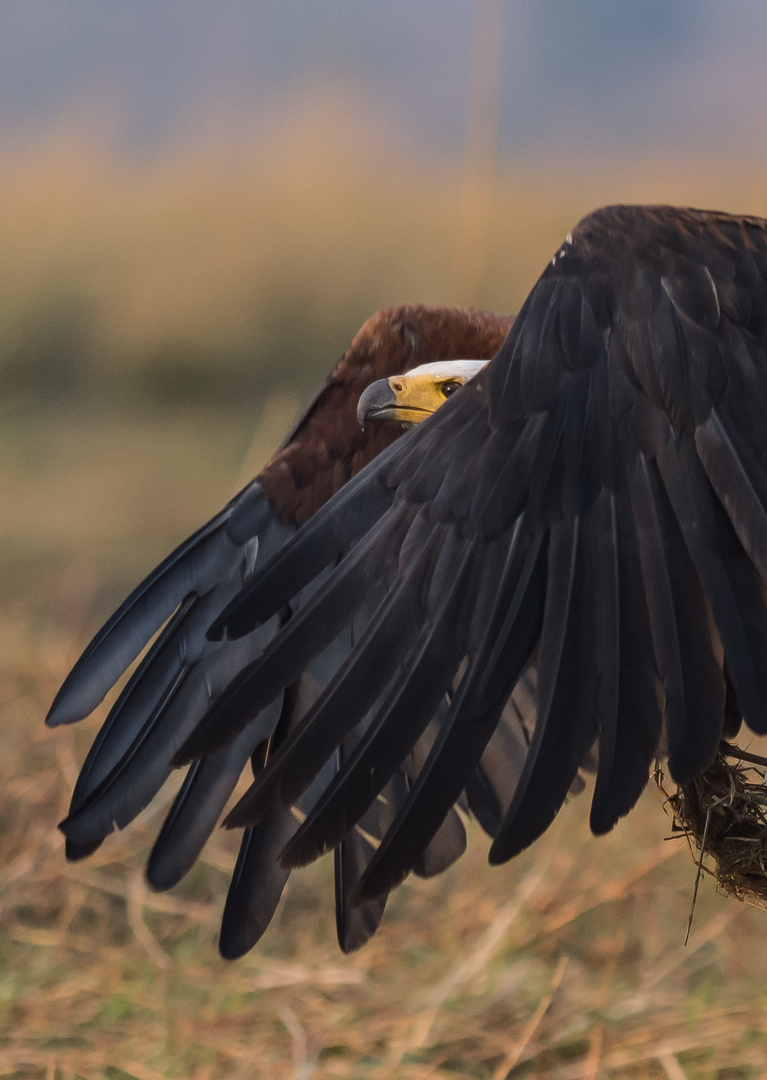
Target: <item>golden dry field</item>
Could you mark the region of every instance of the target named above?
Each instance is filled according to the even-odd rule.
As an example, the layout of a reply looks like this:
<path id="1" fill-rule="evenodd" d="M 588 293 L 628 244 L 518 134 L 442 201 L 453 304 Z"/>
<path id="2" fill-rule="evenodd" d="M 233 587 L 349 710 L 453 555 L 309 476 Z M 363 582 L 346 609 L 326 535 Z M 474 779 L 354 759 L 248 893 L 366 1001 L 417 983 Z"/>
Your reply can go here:
<path id="1" fill-rule="evenodd" d="M 0 161 L 0 835 L 0 1075 L 65 1080 L 289 1078 L 595 1078 L 755 1080 L 767 1076 L 767 915 L 701 886 L 690 943 L 682 945 L 696 870 L 651 784 L 636 811 L 606 839 L 588 836 L 586 796 L 572 799 L 542 842 L 508 866 L 488 868 L 485 837 L 473 827 L 466 856 L 440 879 L 408 881 L 392 898 L 381 931 L 360 953 L 344 958 L 335 945 L 330 867 L 322 863 L 293 877 L 274 924 L 255 951 L 233 965 L 218 958 L 215 936 L 238 838 L 219 831 L 186 881 L 169 895 L 150 894 L 141 869 L 170 794 L 83 864 L 66 865 L 58 830 L 78 768 L 101 717 L 51 733 L 41 723 L 56 688 L 88 639 L 129 588 L 166 552 L 218 508 L 276 447 L 301 401 L 327 372 L 360 322 L 377 307 L 403 300 L 466 303 L 513 311 L 565 232 L 587 210 L 606 201 L 673 201 L 767 214 L 764 169 L 690 164 L 670 174 L 662 158 L 607 166 L 531 162 L 498 172 L 482 282 L 472 290 L 461 272 L 461 175 L 443 164 L 383 159 L 371 134 L 361 146 L 353 119 L 320 106 L 293 116 L 274 137 L 224 153 L 214 145 L 142 165 L 108 159 L 71 131 Z"/>

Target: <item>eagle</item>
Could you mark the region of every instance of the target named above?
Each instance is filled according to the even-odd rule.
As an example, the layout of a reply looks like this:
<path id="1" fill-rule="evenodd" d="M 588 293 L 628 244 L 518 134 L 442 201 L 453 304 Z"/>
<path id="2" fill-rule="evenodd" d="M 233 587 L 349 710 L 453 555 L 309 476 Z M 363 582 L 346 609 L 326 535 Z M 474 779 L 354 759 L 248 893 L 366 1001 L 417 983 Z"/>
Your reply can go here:
<path id="1" fill-rule="evenodd" d="M 767 734 L 767 222 L 759 218 L 661 206 L 614 206 L 588 214 L 557 249 L 514 320 L 483 314 L 419 308 L 382 313 L 367 323 L 290 438 L 257 479 L 141 584 L 88 646 L 53 703 L 49 724 L 87 716 L 160 627 L 161 632 L 118 698 L 83 767 L 63 829 L 70 859 L 84 856 L 149 802 L 174 765 L 189 769 L 148 862 L 149 883 L 168 888 L 192 864 L 246 764 L 253 783 L 224 820 L 244 834 L 222 921 L 221 952 L 234 957 L 252 946 L 266 927 L 290 870 L 335 850 L 337 923 L 341 948 L 355 948 L 375 932 L 389 892 L 410 873 L 436 873 L 464 849 L 463 811 L 473 814 L 491 837 L 490 862 L 509 860 L 546 831 L 585 767 L 595 772 L 590 814 L 592 832 L 607 833 L 635 804 L 659 756 L 679 784 L 698 778 L 741 724 Z M 406 370 L 465 358 L 488 362 L 451 388 L 449 371 L 433 378 L 441 407 L 429 410 L 423 396 L 397 414 L 397 385 Z"/>

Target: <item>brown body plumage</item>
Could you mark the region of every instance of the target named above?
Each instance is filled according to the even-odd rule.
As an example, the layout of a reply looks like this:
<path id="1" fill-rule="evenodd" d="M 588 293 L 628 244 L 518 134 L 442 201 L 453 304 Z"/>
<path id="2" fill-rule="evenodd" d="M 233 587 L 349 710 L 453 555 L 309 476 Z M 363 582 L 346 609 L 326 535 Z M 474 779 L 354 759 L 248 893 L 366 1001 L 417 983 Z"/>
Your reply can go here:
<path id="1" fill-rule="evenodd" d="M 303 523 L 346 483 L 402 433 L 396 426 L 371 424 L 363 430 L 357 422 L 357 404 L 361 394 L 371 383 L 438 359 L 449 360 L 467 357 L 487 360 L 496 354 L 514 321 L 509 317 L 465 309 L 419 305 L 404 305 L 379 311 L 365 322 L 342 358 L 281 449 L 257 477 L 265 494 L 286 521 Z"/>

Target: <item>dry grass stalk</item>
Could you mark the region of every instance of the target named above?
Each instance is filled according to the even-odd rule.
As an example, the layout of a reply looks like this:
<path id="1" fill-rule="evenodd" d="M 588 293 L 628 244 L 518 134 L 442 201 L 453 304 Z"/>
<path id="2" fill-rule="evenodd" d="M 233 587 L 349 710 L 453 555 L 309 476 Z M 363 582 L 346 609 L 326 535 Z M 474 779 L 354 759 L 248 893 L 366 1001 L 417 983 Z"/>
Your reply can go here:
<path id="1" fill-rule="evenodd" d="M 701 872 L 711 874 L 724 892 L 761 909 L 767 909 L 767 784 L 765 780 L 766 759 L 723 742 L 712 766 L 693 782 L 679 786 L 675 794 L 667 795 L 662 786 L 662 773 L 658 773 L 656 781 L 663 792 L 673 815 L 675 828 L 683 832 L 699 854 L 696 860 L 699 868 L 695 889 L 696 894 Z"/>

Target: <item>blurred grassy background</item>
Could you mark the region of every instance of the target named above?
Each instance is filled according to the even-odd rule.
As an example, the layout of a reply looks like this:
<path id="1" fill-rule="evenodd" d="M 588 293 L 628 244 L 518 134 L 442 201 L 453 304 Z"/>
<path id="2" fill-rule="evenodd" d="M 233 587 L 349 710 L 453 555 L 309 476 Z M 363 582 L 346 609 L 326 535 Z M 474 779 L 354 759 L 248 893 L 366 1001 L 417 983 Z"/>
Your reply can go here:
<path id="1" fill-rule="evenodd" d="M 87 640 L 129 588 L 166 552 L 219 507 L 277 446 L 296 411 L 330 369 L 361 322 L 378 307 L 402 301 L 447 302 L 514 311 L 561 239 L 584 212 L 607 201 L 667 201 L 767 214 L 767 189 L 761 168 L 647 156 L 616 162 L 520 160 L 497 170 L 481 275 L 464 273 L 477 254 L 465 251 L 459 224 L 467 196 L 461 170 L 441 160 L 390 158 L 379 146 L 374 125 L 331 98 L 315 98 L 276 122 L 273 135 L 223 151 L 216 142 L 138 162 L 115 159 L 70 128 L 1 158 L 0 171 L 0 697 L 5 732 L 0 770 L 0 1074 L 56 1077 L 385 1077 L 477 1076 L 740 1078 L 767 1076 L 766 916 L 720 897 L 704 882 L 691 944 L 681 948 L 695 870 L 681 840 L 663 840 L 670 827 L 654 789 L 611 837 L 596 841 L 587 836 L 585 799 L 574 800 L 542 843 L 512 865 L 491 871 L 484 863 L 485 840 L 473 830 L 469 855 L 441 880 L 408 883 L 394 896 L 383 930 L 361 954 L 344 959 L 335 947 L 329 869 L 323 865 L 298 876 L 263 944 L 238 965 L 224 964 L 215 951 L 216 928 L 234 852 L 233 837 L 218 835 L 195 872 L 171 896 L 147 896 L 140 871 L 158 811 L 85 864 L 67 868 L 56 826 L 98 718 L 51 736 L 41 722 L 55 689 Z"/>

